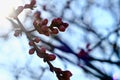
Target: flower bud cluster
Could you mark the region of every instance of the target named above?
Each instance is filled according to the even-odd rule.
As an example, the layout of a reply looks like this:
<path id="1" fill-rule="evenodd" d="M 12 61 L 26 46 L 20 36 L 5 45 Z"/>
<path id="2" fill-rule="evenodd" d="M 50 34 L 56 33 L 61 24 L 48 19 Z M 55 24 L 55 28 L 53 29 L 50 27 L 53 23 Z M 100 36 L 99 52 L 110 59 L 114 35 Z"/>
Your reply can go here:
<path id="1" fill-rule="evenodd" d="M 30 47 L 31 46 L 33 46 L 36 44 L 34 43 L 39 43 L 40 42 L 40 38 L 36 37 L 35 39 L 29 42 Z M 32 47 L 29 51 L 29 54 L 34 54 L 35 50 L 34 46 L 33 48 Z"/>
<path id="2" fill-rule="evenodd" d="M 88 52 L 83 49 L 82 48 L 78 54 L 78 57 L 82 59 L 86 59 L 87 55 L 88 57 Z"/>
<path id="3" fill-rule="evenodd" d="M 70 78 L 72 75 L 73 74 L 69 71 L 68 70 L 64 71 L 63 71 L 59 68 L 54 68 L 54 70 L 57 74 L 57 76 L 59 79 L 60 80 L 70 80 Z"/>
<path id="4" fill-rule="evenodd" d="M 47 24 L 48 24 L 48 19 L 42 19 L 40 16 L 40 12 L 37 11 L 34 15 L 35 19 L 33 23 L 34 26 L 37 31 L 41 34 L 43 34 L 47 36 L 54 34 L 58 34 L 59 31 L 64 32 L 68 26 L 68 24 L 63 22 L 61 18 L 54 18 L 51 23 L 49 27 Z"/>
<path id="5" fill-rule="evenodd" d="M 30 4 L 26 4 L 23 6 L 18 6 L 18 8 L 14 11 L 16 12 L 12 12 L 14 13 L 9 16 L 15 19 L 16 19 L 19 14 L 25 9 L 28 8 L 33 10 L 34 6 L 35 8 L 36 0 L 31 0 Z"/>
<path id="6" fill-rule="evenodd" d="M 29 8 L 33 10 L 34 6 L 35 8 L 36 0 L 31 0 L 30 4 L 25 4 L 24 8 Z"/>
<path id="7" fill-rule="evenodd" d="M 87 50 L 81 49 L 78 54 L 77 53 L 78 58 L 82 59 L 86 61 L 88 61 L 89 57 L 90 59 L 89 52 L 91 51 L 90 46 L 90 44 L 87 44 L 86 47 Z"/>
<path id="8" fill-rule="evenodd" d="M 56 59 L 56 56 L 53 54 L 49 54 L 46 52 L 46 48 L 42 47 L 38 50 L 40 51 L 37 51 L 37 53 L 38 57 L 43 58 L 44 62 L 48 61 L 52 61 Z"/>
<path id="9" fill-rule="evenodd" d="M 34 48 L 35 44 L 35 43 L 39 43 L 40 41 L 40 40 L 37 36 L 35 39 L 29 42 L 29 45 L 34 47 L 29 50 L 29 54 L 34 54 L 35 50 L 37 52 L 37 56 L 41 58 L 43 58 L 44 62 L 48 61 L 52 61 L 55 60 L 56 56 L 53 54 L 49 54 L 46 52 L 46 48 L 42 47 L 41 46 L 39 50 L 37 50 Z"/>
<path id="10" fill-rule="evenodd" d="M 36 52 L 38 57 L 43 58 L 44 63 L 45 62 L 52 61 L 56 59 L 56 56 L 53 54 L 49 54 L 46 52 L 46 48 L 44 47 L 40 47 L 40 49 L 37 49 L 33 46 L 35 46 L 35 43 L 39 43 L 40 41 L 40 40 L 37 36 L 35 39 L 29 42 L 29 45 L 33 47 L 33 48 L 30 49 L 29 52 L 30 55 L 34 54 L 35 50 Z M 59 68 L 53 67 L 52 65 L 52 68 L 50 64 L 49 67 L 50 65 L 50 69 L 53 73 L 53 70 L 56 74 L 59 80 L 70 80 L 70 78 L 72 75 L 73 74 L 69 71 L 68 70 L 64 71 L 63 71 Z"/>
<path id="11" fill-rule="evenodd" d="M 19 21 L 18 16 L 23 10 L 27 8 L 32 9 L 33 9 L 36 3 L 36 0 L 31 0 L 30 4 L 25 4 L 25 6 L 20 6 L 15 10 L 15 14 L 11 16 L 12 18 L 16 19 L 21 26 L 22 27 L 21 30 L 16 30 L 14 34 L 14 36 L 19 36 L 19 35 L 22 31 L 23 30 L 26 34 L 28 38 L 30 41 L 29 40 L 29 44 L 31 47 L 30 51 L 29 49 L 29 54 L 31 55 L 35 53 L 33 52 L 36 52 L 38 57 L 43 58 L 43 61 L 48 63 L 49 66 L 51 71 L 53 72 L 53 70 L 56 74 L 59 80 L 70 80 L 70 78 L 72 75 L 72 73 L 70 71 L 66 70 L 67 71 L 63 71 L 59 68 L 56 68 L 49 62 L 54 60 L 56 59 L 56 55 L 52 54 L 48 54 L 45 47 L 39 47 L 35 44 L 40 42 L 40 38 L 36 37 L 33 40 L 30 36 L 32 35 L 28 34 L 31 32 L 28 33 L 26 29 L 25 30 L 23 25 L 20 24 L 23 24 Z M 43 34 L 47 36 L 54 34 L 58 34 L 60 32 L 64 32 L 68 26 L 68 24 L 64 22 L 63 22 L 61 18 L 54 18 L 51 23 L 49 27 L 48 24 L 48 19 L 42 19 L 41 17 L 41 13 L 38 11 L 34 13 L 34 19 L 33 23 L 35 30 L 41 34 Z"/>

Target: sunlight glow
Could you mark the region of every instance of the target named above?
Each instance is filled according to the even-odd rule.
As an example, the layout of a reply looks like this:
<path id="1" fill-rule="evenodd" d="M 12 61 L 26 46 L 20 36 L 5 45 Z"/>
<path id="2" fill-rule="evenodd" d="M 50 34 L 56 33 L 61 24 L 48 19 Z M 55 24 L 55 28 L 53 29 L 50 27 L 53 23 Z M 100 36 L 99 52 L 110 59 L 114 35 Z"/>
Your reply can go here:
<path id="1" fill-rule="evenodd" d="M 12 28 L 12 26 L 10 22 L 8 21 L 6 17 L 10 17 L 10 15 L 14 15 L 14 9 L 18 7 L 16 6 L 20 6 L 22 2 L 22 0 L 0 0 L 0 36 L 4 35 L 9 33 L 9 32 Z"/>
<path id="2" fill-rule="evenodd" d="M 0 0 L 0 18 L 7 17 L 8 16 L 12 13 L 13 9 L 17 4 L 17 2 L 16 4 L 17 0 Z M 19 0 L 18 1 L 19 3 Z"/>
<path id="3" fill-rule="evenodd" d="M 0 0 L 0 18 L 3 17 L 5 17 L 9 15 L 12 10 L 13 1 L 4 0 Z"/>

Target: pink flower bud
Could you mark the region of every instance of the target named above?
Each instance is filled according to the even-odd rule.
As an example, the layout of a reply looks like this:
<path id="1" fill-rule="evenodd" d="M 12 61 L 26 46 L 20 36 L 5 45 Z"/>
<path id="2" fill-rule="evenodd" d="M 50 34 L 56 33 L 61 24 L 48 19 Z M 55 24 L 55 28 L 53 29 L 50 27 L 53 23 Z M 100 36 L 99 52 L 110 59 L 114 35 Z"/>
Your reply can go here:
<path id="1" fill-rule="evenodd" d="M 37 37 L 33 40 L 37 43 L 41 42 L 40 41 L 40 38 Z"/>
<path id="2" fill-rule="evenodd" d="M 16 11 L 17 11 L 18 16 L 23 10 L 25 8 L 23 6 L 19 6 Z"/>
<path id="3" fill-rule="evenodd" d="M 38 53 L 37 51 L 37 56 L 41 58 L 44 58 L 44 54 L 43 53 L 42 54 L 40 50 Z"/>
<path id="4" fill-rule="evenodd" d="M 34 13 L 34 17 L 36 18 L 40 18 L 41 13 L 42 12 L 38 11 Z"/>
<path id="5" fill-rule="evenodd" d="M 42 53 L 46 53 L 46 48 L 45 47 L 41 47 L 40 52 Z"/>
<path id="6" fill-rule="evenodd" d="M 24 8 L 28 8 L 33 9 L 35 4 L 36 4 L 36 0 L 33 0 L 29 3 L 31 4 L 25 4 Z"/>
<path id="7" fill-rule="evenodd" d="M 41 30 L 44 32 L 42 33 L 47 32 L 48 32 L 48 27 L 46 26 L 41 26 Z"/>
<path id="8" fill-rule="evenodd" d="M 47 25 L 48 21 L 48 19 L 44 19 L 42 22 L 42 25 Z"/>
<path id="9" fill-rule="evenodd" d="M 33 40 L 32 42 L 31 40 L 29 43 L 30 46 L 33 46 L 34 44 Z"/>
<path id="10" fill-rule="evenodd" d="M 33 48 L 29 50 L 29 54 L 31 55 L 34 54 L 35 50 L 34 48 Z"/>
<path id="11" fill-rule="evenodd" d="M 61 74 L 62 70 L 59 68 L 54 68 L 54 71 L 59 74 Z"/>
<path id="12" fill-rule="evenodd" d="M 63 75 L 68 78 L 72 76 L 72 73 L 70 71 L 66 70 L 67 71 L 63 71 Z"/>
<path id="13" fill-rule="evenodd" d="M 36 4 L 36 0 L 32 0 L 30 4 L 32 6 L 34 6 Z"/>
<path id="14" fill-rule="evenodd" d="M 51 24 L 53 25 L 51 26 L 56 26 L 55 23 L 56 25 L 56 20 L 58 19 L 55 18 L 53 19 Z"/>
<path id="15" fill-rule="evenodd" d="M 56 56 L 53 54 L 48 54 L 47 59 L 47 60 L 52 61 L 56 59 Z"/>
<path id="16" fill-rule="evenodd" d="M 62 24 L 62 19 L 61 18 L 57 18 L 56 21 L 57 24 L 60 25 Z"/>
<path id="17" fill-rule="evenodd" d="M 52 28 L 51 30 L 52 34 L 58 34 L 58 29 L 56 28 Z"/>
<path id="18" fill-rule="evenodd" d="M 44 35 L 49 36 L 50 36 L 50 32 L 45 32 Z"/>
<path id="19" fill-rule="evenodd" d="M 62 23 L 62 25 L 66 28 L 70 25 L 67 23 Z"/>
<path id="20" fill-rule="evenodd" d="M 63 32 L 64 32 L 66 28 L 62 25 L 58 27 L 59 30 Z"/>
<path id="21" fill-rule="evenodd" d="M 25 4 L 24 8 L 30 8 L 30 4 Z"/>

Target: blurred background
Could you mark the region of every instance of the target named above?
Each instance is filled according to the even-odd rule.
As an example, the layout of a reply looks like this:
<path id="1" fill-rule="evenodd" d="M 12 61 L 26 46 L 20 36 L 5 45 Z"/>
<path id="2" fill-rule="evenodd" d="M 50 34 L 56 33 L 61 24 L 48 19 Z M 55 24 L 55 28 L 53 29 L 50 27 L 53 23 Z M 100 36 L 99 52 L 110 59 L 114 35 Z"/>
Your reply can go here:
<path id="1" fill-rule="evenodd" d="M 36 11 L 40 11 L 41 12 L 41 16 L 43 19 L 46 18 L 50 21 L 49 22 L 48 26 L 50 24 L 53 18 L 61 17 L 63 21 L 69 23 L 69 27 L 67 28 L 65 32 L 59 32 L 59 34 L 50 36 L 48 37 L 44 35 L 40 34 L 36 31 L 32 31 L 31 35 L 40 37 L 41 41 L 40 44 L 36 44 L 39 46 L 44 46 L 47 48 L 47 52 L 49 53 L 53 53 L 57 56 L 56 60 L 52 61 L 52 64 L 57 67 L 61 68 L 63 70 L 70 70 L 73 74 L 70 80 L 120 80 L 120 24 L 120 0 L 61 0 L 37 0 L 34 10 L 26 9 L 18 16 L 20 20 L 24 26 L 27 31 L 30 31 L 34 29 L 33 24 L 33 15 Z M 4 0 L 7 2 L 4 2 L 0 0 L 0 5 L 1 3 L 0 10 L 2 11 L 0 14 L 0 79 L 5 80 L 57 80 L 55 73 L 50 72 L 48 64 L 44 63 L 43 60 L 39 58 L 36 54 L 30 55 L 28 54 L 30 47 L 28 44 L 29 41 L 26 36 L 24 32 L 22 32 L 22 34 L 17 37 L 14 36 L 14 33 L 19 27 L 12 24 L 12 22 L 5 18 L 12 12 L 11 11 L 13 10 L 9 7 L 14 7 L 15 9 L 19 6 L 23 6 L 30 3 L 30 0 L 19 0 L 8 3 L 10 1 Z M 16 24 L 17 26 L 17 21 L 13 20 Z M 9 13 L 9 14 L 5 14 L 5 13 Z M 11 4 L 13 3 L 14 5 Z"/>

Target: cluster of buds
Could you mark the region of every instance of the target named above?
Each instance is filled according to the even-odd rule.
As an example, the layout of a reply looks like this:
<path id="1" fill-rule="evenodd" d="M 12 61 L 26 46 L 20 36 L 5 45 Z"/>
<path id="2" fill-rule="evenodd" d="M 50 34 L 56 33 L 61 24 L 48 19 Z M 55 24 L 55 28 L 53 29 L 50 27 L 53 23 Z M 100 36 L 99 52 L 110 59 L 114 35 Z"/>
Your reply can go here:
<path id="1" fill-rule="evenodd" d="M 40 40 L 37 36 L 35 39 L 29 42 L 29 45 L 33 47 L 33 48 L 30 49 L 29 52 L 30 55 L 34 54 L 35 50 L 36 52 L 38 57 L 43 58 L 44 62 L 48 61 L 52 61 L 56 59 L 56 56 L 53 54 L 49 54 L 46 52 L 46 48 L 42 47 L 39 48 L 41 49 L 37 49 L 33 46 L 35 46 L 35 43 L 39 43 L 40 41 Z"/>
<path id="2" fill-rule="evenodd" d="M 40 42 L 40 40 L 37 36 L 34 40 L 29 42 L 29 45 L 33 47 L 35 48 L 31 48 L 29 51 L 29 54 L 32 54 L 36 51 L 38 57 L 43 58 L 44 62 L 48 61 L 46 62 L 51 61 L 52 61 L 56 59 L 56 56 L 53 54 L 49 54 L 46 52 L 46 48 L 42 47 L 39 48 L 41 49 L 36 50 L 36 48 L 34 46 L 36 45 L 34 44 Z M 70 71 L 66 70 L 67 71 L 63 71 L 59 68 L 53 67 L 51 67 L 51 64 L 50 66 L 49 64 L 50 68 L 51 71 L 56 73 L 56 75 L 59 80 L 70 80 L 70 78 L 72 75 L 72 73 Z"/>
<path id="3" fill-rule="evenodd" d="M 35 50 L 34 45 L 36 44 L 34 43 L 39 43 L 40 42 L 40 38 L 36 37 L 35 39 L 29 42 L 29 45 L 33 47 L 33 49 L 32 47 L 29 51 L 29 54 L 34 54 Z"/>
<path id="4" fill-rule="evenodd" d="M 29 3 L 31 4 L 25 4 L 24 8 L 29 8 L 33 10 L 34 6 L 35 8 L 36 0 L 33 0 Z"/>
<path id="5" fill-rule="evenodd" d="M 88 52 L 83 49 L 82 48 L 78 54 L 78 57 L 84 60 L 85 58 L 86 60 L 88 56 Z"/>
<path id="6" fill-rule="evenodd" d="M 52 61 L 56 59 L 56 56 L 53 54 L 49 54 L 46 52 L 46 48 L 45 47 L 41 47 L 39 50 L 38 52 L 37 50 L 37 53 L 38 57 L 43 58 L 44 62 L 48 61 Z"/>
<path id="7" fill-rule="evenodd" d="M 87 44 L 86 47 L 87 50 L 81 49 L 77 55 L 77 57 L 86 61 L 88 61 L 90 59 L 89 52 L 91 51 L 90 46 L 90 44 Z"/>
<path id="8" fill-rule="evenodd" d="M 53 70 L 56 74 L 59 80 L 70 80 L 70 78 L 72 75 L 73 74 L 69 71 L 68 70 L 64 71 L 63 72 L 60 68 L 56 68 L 49 62 L 55 60 L 56 58 L 57 57 L 53 54 L 48 54 L 46 50 L 46 48 L 42 47 L 38 47 L 36 44 L 40 42 L 40 38 L 36 37 L 33 39 L 30 37 L 28 37 L 30 41 L 29 40 L 29 44 L 31 48 L 29 51 L 30 56 L 31 55 L 35 53 L 36 52 L 38 57 L 43 58 L 43 61 L 48 63 L 49 66 L 51 71 L 53 72 Z M 60 32 L 58 31 L 63 32 L 64 32 L 68 26 L 68 24 L 63 22 L 61 18 L 54 18 L 51 23 L 49 27 L 48 24 L 48 19 L 42 19 L 41 17 L 41 13 L 38 11 L 34 13 L 34 18 L 35 20 L 33 22 L 34 27 L 36 31 L 37 31 L 41 34 L 43 34 L 47 36 L 54 34 L 58 34 Z M 30 4 L 25 4 L 24 6 L 20 6 L 16 9 L 14 13 L 16 14 L 12 15 L 11 16 L 11 17 L 17 20 L 19 24 L 23 24 L 19 21 L 18 16 L 23 10 L 27 8 L 32 9 L 33 9 L 36 3 L 36 0 L 31 0 Z M 27 34 L 27 30 L 24 30 L 24 28 L 21 28 L 21 30 L 16 30 L 14 34 L 14 36 L 19 36 L 19 35 L 22 31 L 23 30 L 26 34 L 28 36 L 30 36 L 29 33 Z M 23 26 L 21 25 L 21 27 L 25 27 Z"/>
<path id="9" fill-rule="evenodd" d="M 64 32 L 68 26 L 68 24 L 63 22 L 61 18 L 54 18 L 51 23 L 49 27 L 47 24 L 48 24 L 48 19 L 42 19 L 40 16 L 40 12 L 37 11 L 34 15 L 35 19 L 33 23 L 33 24 L 35 28 L 40 34 L 44 34 L 44 35 L 48 36 L 52 34 L 58 34 L 59 31 Z"/>
<path id="10" fill-rule="evenodd" d="M 56 73 L 59 80 L 70 80 L 70 78 L 72 75 L 73 74 L 69 71 L 68 70 L 64 71 L 63 71 L 59 68 L 54 68 L 55 73 Z"/>
<path id="11" fill-rule="evenodd" d="M 21 12 L 25 9 L 28 8 L 33 10 L 34 6 L 35 8 L 36 0 L 30 0 L 32 1 L 28 4 L 23 5 L 25 6 L 18 6 L 18 8 L 14 11 L 16 12 L 14 12 L 9 16 L 11 17 L 15 19 L 16 19 Z"/>

